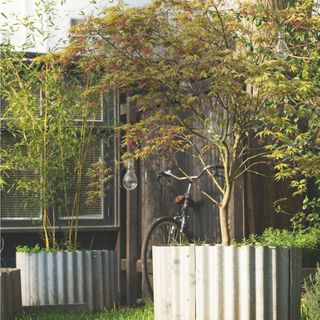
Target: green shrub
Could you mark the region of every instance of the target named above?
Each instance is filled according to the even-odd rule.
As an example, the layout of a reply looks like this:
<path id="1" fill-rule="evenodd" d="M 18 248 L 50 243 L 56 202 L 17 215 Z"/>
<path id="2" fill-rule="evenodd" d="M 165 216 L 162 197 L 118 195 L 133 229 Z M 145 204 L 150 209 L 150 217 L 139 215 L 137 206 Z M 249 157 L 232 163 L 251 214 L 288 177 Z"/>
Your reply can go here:
<path id="1" fill-rule="evenodd" d="M 43 251 L 45 250 L 41 248 L 39 244 L 36 244 L 34 247 L 30 247 L 26 245 L 22 246 L 22 245 L 17 246 L 16 248 L 16 252 L 25 253 L 38 253 Z"/>
<path id="2" fill-rule="evenodd" d="M 320 320 L 320 268 L 318 264 L 317 272 L 314 277 L 310 276 L 310 278 L 305 281 L 304 284 L 305 293 L 304 293 L 301 304 L 301 320 Z"/>
<path id="3" fill-rule="evenodd" d="M 309 227 L 304 229 L 300 228 L 291 231 L 283 229 L 269 228 L 265 230 L 261 236 L 255 235 L 251 235 L 247 238 L 240 242 L 233 242 L 234 245 L 242 246 L 246 245 L 261 246 L 278 246 L 297 247 L 309 252 L 312 252 L 320 249 L 320 229 L 316 227 Z"/>
<path id="4" fill-rule="evenodd" d="M 48 250 L 45 248 L 39 246 L 41 245 L 37 244 L 35 246 L 31 246 L 23 245 L 25 246 L 19 245 L 16 248 L 16 252 L 25 253 L 32 253 L 49 252 L 56 252 L 63 251 L 61 248 L 60 251 L 57 247 L 57 249 L 49 248 Z"/>

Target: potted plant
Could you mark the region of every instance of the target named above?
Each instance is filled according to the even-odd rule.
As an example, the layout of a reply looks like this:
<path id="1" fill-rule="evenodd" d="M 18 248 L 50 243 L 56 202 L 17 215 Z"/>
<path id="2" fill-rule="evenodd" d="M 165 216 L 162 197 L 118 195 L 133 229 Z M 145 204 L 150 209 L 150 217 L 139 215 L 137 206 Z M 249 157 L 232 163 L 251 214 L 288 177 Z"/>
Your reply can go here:
<path id="1" fill-rule="evenodd" d="M 281 43 L 287 41 L 301 55 L 317 54 L 317 45 L 308 42 L 301 53 L 301 38 L 292 21 L 297 21 L 299 14 L 307 16 L 311 9 L 307 6 L 297 6 L 292 12 L 284 10 L 274 13 L 260 5 L 243 5 L 232 11 L 221 10 L 215 3 L 200 11 L 201 1 L 192 4 L 185 2 L 178 4 L 153 1 L 152 5 L 136 9 L 127 9 L 123 6 L 109 7 L 105 17 L 90 20 L 74 29 L 73 33 L 91 40 L 81 46 L 66 48 L 64 54 L 80 57 L 79 62 L 85 69 L 95 58 L 88 49 L 94 43 L 99 52 L 100 66 L 106 72 L 100 76 L 100 86 L 108 90 L 118 88 L 125 89 L 140 115 L 140 121 L 120 127 L 125 134 L 123 144 L 130 150 L 130 154 L 123 154 L 124 158 L 144 159 L 155 155 L 167 158 L 184 174 L 188 174 L 177 159 L 180 154 L 192 154 L 191 161 L 193 165 L 204 168 L 216 160 L 219 173 L 209 175 L 211 185 L 216 192 L 201 191 L 219 210 L 221 241 L 225 246 L 231 243 L 228 222 L 228 209 L 235 181 L 245 172 L 255 173 L 258 164 L 267 163 L 267 156 L 284 158 L 290 155 L 280 152 L 288 139 L 276 123 L 277 110 L 285 114 L 294 111 L 291 105 L 300 102 L 299 89 L 304 83 L 307 87 L 305 95 L 312 99 L 316 97 L 314 83 L 292 76 L 285 77 L 292 68 L 298 68 L 297 73 L 307 71 L 294 59 L 281 60 L 275 51 L 278 46 L 278 32 L 286 28 L 286 38 L 281 37 Z M 311 20 L 306 18 L 304 22 L 299 21 L 302 33 L 310 27 L 309 38 L 317 24 L 316 19 Z M 293 132 L 295 138 L 299 133 L 297 128 L 290 127 L 288 122 L 287 132 Z M 281 137 L 281 147 L 275 139 L 268 142 L 266 136 Z M 306 116 L 306 112 L 301 113 L 304 109 L 293 113 L 298 119 Z M 130 36 L 139 29 L 139 42 Z M 289 170 L 287 166 L 280 162 L 274 169 L 279 170 L 283 167 Z M 247 141 L 256 135 L 255 144 Z M 280 25 L 286 19 L 291 20 L 286 25 Z M 287 55 L 294 56 L 294 52 L 285 51 Z M 312 63 L 312 73 L 318 70 Z M 309 108 L 316 108 L 311 101 Z M 307 136 L 299 135 L 299 141 Z M 207 27 L 214 22 L 215 28 Z M 283 101 L 279 109 L 278 101 Z"/>
<path id="2" fill-rule="evenodd" d="M 195 246 L 191 245 L 182 247 L 173 246 L 167 247 L 153 246 L 153 267 L 154 285 L 155 319 L 172 318 L 185 319 L 273 319 L 277 317 L 284 319 L 298 319 L 299 315 L 301 260 L 301 254 L 299 249 L 286 247 L 258 246 L 251 246 L 247 245 L 242 247 L 232 246 L 211 245 Z"/>
<path id="3" fill-rule="evenodd" d="M 319 56 L 316 41 L 306 42 L 305 38 L 312 37 L 318 25 L 318 20 L 310 16 L 310 7 L 299 4 L 287 11 L 272 12 L 261 5 L 244 5 L 231 11 L 220 10 L 219 3 L 198 1 L 154 1 L 150 6 L 128 10 L 120 6 L 109 8 L 105 17 L 90 19 L 74 32 L 91 40 L 81 48 L 67 48 L 67 53 L 77 56 L 81 53 L 80 61 L 82 66 L 89 66 L 95 58 L 87 48 L 95 44 L 99 53 L 100 66 L 106 71 L 101 77 L 100 85 L 106 89 L 119 88 L 127 90 L 141 115 L 140 121 L 120 127 L 125 132 L 124 145 L 130 148 L 130 157 L 144 159 L 148 156 L 156 155 L 168 157 L 182 173 L 188 176 L 176 157 L 182 153 L 192 155 L 192 163 L 206 168 L 214 158 L 220 171 L 210 175 L 211 193 L 197 185 L 200 192 L 218 207 L 222 246 L 210 248 L 158 248 L 172 259 L 167 261 L 161 256 L 156 267 L 162 266 L 158 273 L 170 266 L 174 268 L 178 265 L 176 257 L 184 254 L 191 259 L 203 250 L 212 250 L 212 259 L 217 254 L 218 264 L 223 261 L 222 270 L 231 268 L 228 274 L 235 279 L 237 270 L 231 267 L 238 265 L 244 256 L 255 257 L 249 276 L 258 265 L 262 266 L 263 280 L 266 260 L 275 269 L 273 262 L 282 259 L 281 265 L 271 276 L 273 282 L 284 273 L 294 277 L 285 279 L 287 285 L 291 280 L 296 282 L 299 271 L 299 254 L 295 249 L 281 248 L 235 248 L 229 246 L 231 241 L 228 214 L 231 197 L 237 178 L 246 172 L 256 172 L 256 164 L 268 162 L 266 156 L 271 154 L 273 159 L 283 159 L 285 144 L 267 143 L 266 137 L 283 133 L 275 116 L 279 110 L 284 113 L 283 122 L 299 122 L 299 114 L 296 110 L 304 110 L 303 115 L 309 114 L 306 109 L 319 106 L 312 99 L 316 97 L 315 82 L 306 81 L 299 74 L 317 73 L 318 67 L 312 63 L 310 68 L 296 61 L 295 51 L 302 55 L 302 60 L 308 56 Z M 170 286 L 181 295 L 191 293 L 185 287 L 185 278 L 195 280 L 188 270 L 197 268 L 197 264 L 187 267 L 185 277 Z M 281 139 L 282 143 L 296 137 L 299 142 L 305 135 L 299 135 L 299 127 L 289 126 L 285 132 L 294 134 L 290 139 Z M 284 313 L 294 319 L 298 302 L 294 301 L 292 305 L 286 305 Z M 247 141 L 253 136 L 257 137 L 254 151 Z M 276 164 L 276 169 L 291 167 L 282 162 Z M 228 280 L 230 287 L 227 292 L 231 293 L 236 283 Z M 188 306 L 194 307 L 194 300 L 187 298 Z M 237 314 L 237 304 L 233 304 L 233 317 Z M 172 304 L 161 304 L 166 312 Z M 285 39 L 290 41 L 290 51 Z M 250 288 L 251 283 L 247 281 L 246 286 Z M 155 296 L 156 301 L 161 301 L 160 297 Z"/>
<path id="4" fill-rule="evenodd" d="M 233 242 L 233 246 L 224 247 L 219 245 L 213 246 L 205 245 L 201 246 L 171 247 L 154 247 L 153 263 L 154 267 L 154 294 L 157 298 L 155 304 L 155 312 L 156 318 L 160 319 L 164 317 L 192 318 L 201 319 L 208 317 L 212 319 L 229 319 L 233 317 L 240 319 L 260 318 L 271 319 L 278 317 L 282 319 L 299 319 L 299 307 L 301 279 L 301 253 L 319 252 L 320 246 L 320 231 L 317 220 L 310 225 L 305 226 L 300 213 L 292 218 L 292 230 L 269 228 L 264 231 L 261 236 L 252 235 L 241 242 Z M 183 291 L 174 286 L 179 282 L 183 282 Z"/>
<path id="5" fill-rule="evenodd" d="M 100 205 L 106 189 L 106 184 L 111 176 L 111 171 L 95 149 L 103 137 L 94 126 L 100 111 L 101 91 L 89 89 L 94 81 L 93 72 L 79 73 L 70 66 L 67 60 L 60 60 L 53 52 L 29 59 L 25 52 L 17 52 L 15 48 L 9 44 L 1 46 L 1 128 L 2 132 L 1 159 L 1 179 L 4 192 L 10 196 L 11 192 L 19 192 L 22 210 L 27 209 L 34 213 L 33 225 L 41 227 L 44 245 L 33 248 L 22 246 L 18 249 L 16 260 L 17 268 L 21 269 L 22 295 L 23 305 L 48 304 L 67 304 L 86 303 L 92 312 L 117 304 L 117 256 L 115 251 L 99 250 L 79 251 L 78 234 L 79 216 L 84 213 L 80 211 L 86 201 L 86 210 L 93 210 Z M 65 233 L 61 236 L 57 231 L 58 216 L 64 225 Z"/>

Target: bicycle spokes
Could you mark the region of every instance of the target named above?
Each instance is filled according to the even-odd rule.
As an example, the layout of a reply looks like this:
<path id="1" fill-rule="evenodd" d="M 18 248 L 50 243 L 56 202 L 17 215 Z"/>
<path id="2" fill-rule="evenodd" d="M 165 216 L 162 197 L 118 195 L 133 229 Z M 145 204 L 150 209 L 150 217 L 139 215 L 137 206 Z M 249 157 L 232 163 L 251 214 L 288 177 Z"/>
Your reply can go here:
<path id="1" fill-rule="evenodd" d="M 153 231 L 150 241 L 150 243 L 151 241 L 153 246 L 161 246 L 180 245 L 186 242 L 185 236 L 183 232 L 181 232 L 180 228 L 174 225 L 163 224 Z M 152 247 L 150 247 L 148 253 L 148 257 L 151 258 L 152 256 Z"/>

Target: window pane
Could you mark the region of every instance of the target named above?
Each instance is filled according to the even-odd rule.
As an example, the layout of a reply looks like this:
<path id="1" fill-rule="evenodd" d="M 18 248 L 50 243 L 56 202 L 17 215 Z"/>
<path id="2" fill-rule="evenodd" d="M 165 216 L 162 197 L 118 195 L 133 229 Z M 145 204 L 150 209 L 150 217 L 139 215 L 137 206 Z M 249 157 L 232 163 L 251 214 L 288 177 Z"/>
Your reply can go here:
<path id="1" fill-rule="evenodd" d="M 69 82 L 65 84 L 64 89 L 68 94 L 69 103 L 73 102 L 71 111 L 69 110 L 73 116 L 74 121 L 79 122 L 83 121 L 96 122 L 100 122 L 104 121 L 104 115 L 103 111 L 104 107 L 104 98 L 103 94 L 99 92 L 90 94 L 90 97 L 86 97 L 85 100 L 79 99 L 79 92 L 83 91 L 82 84 L 76 80 L 73 82 L 69 81 Z M 73 92 L 73 96 L 71 96 L 70 92 Z"/>
<path id="2" fill-rule="evenodd" d="M 70 27 L 73 27 L 80 24 L 85 22 L 85 19 L 81 18 L 71 18 L 70 23 Z M 82 39 L 86 40 L 85 39 L 85 36 L 82 36 L 76 35 L 72 33 L 70 33 L 70 43 L 81 40 Z"/>
<path id="3" fill-rule="evenodd" d="M 5 99 L 0 95 L 0 118 L 1 120 L 4 116 L 4 113 L 6 109 L 7 103 Z"/>
<path id="4" fill-rule="evenodd" d="M 99 161 L 99 159 L 103 160 L 103 142 L 100 138 L 95 142 L 91 143 L 88 149 L 83 163 L 82 172 L 82 177 L 80 183 L 77 183 L 76 179 L 76 175 L 77 174 L 73 175 L 75 166 L 69 163 L 69 167 L 74 167 L 69 171 L 69 175 L 66 179 L 73 182 L 70 189 L 69 187 L 66 195 L 67 203 L 64 199 L 65 193 L 62 192 L 61 195 L 62 203 L 59 209 L 61 217 L 74 216 L 79 215 L 79 217 L 92 218 L 103 218 L 103 198 L 102 193 L 100 197 L 96 197 L 95 201 L 90 205 L 86 204 L 88 188 L 89 184 L 93 182 L 87 174 L 88 170 L 91 166 L 93 164 Z M 104 191 L 101 188 L 101 193 Z"/>
<path id="5" fill-rule="evenodd" d="M 23 179 L 28 180 L 32 178 L 32 174 L 27 171 L 23 171 L 14 170 L 8 171 L 4 177 L 5 183 L 4 187 L 0 192 L 0 213 L 2 219 L 39 219 L 41 212 L 39 206 L 39 200 L 36 194 L 31 191 L 20 191 L 15 188 L 17 181 Z M 14 140 L 12 136 L 1 131 L 0 142 L 0 146 L 2 154 L 9 150 L 13 146 Z"/>

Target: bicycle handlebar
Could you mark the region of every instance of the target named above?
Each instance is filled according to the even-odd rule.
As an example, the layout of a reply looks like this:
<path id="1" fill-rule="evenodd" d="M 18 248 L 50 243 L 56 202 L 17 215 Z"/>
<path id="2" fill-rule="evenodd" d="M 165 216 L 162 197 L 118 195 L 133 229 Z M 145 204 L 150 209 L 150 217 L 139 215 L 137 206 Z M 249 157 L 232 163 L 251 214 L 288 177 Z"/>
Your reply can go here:
<path id="1" fill-rule="evenodd" d="M 209 169 L 213 168 L 215 169 L 215 173 L 221 167 L 216 165 L 211 165 L 204 167 L 198 176 L 187 176 L 179 177 L 173 174 L 171 170 L 161 171 L 157 176 L 157 181 L 159 181 L 161 177 L 171 177 L 175 179 L 175 180 L 182 181 L 188 180 L 191 182 L 194 180 L 198 179 Z"/>

